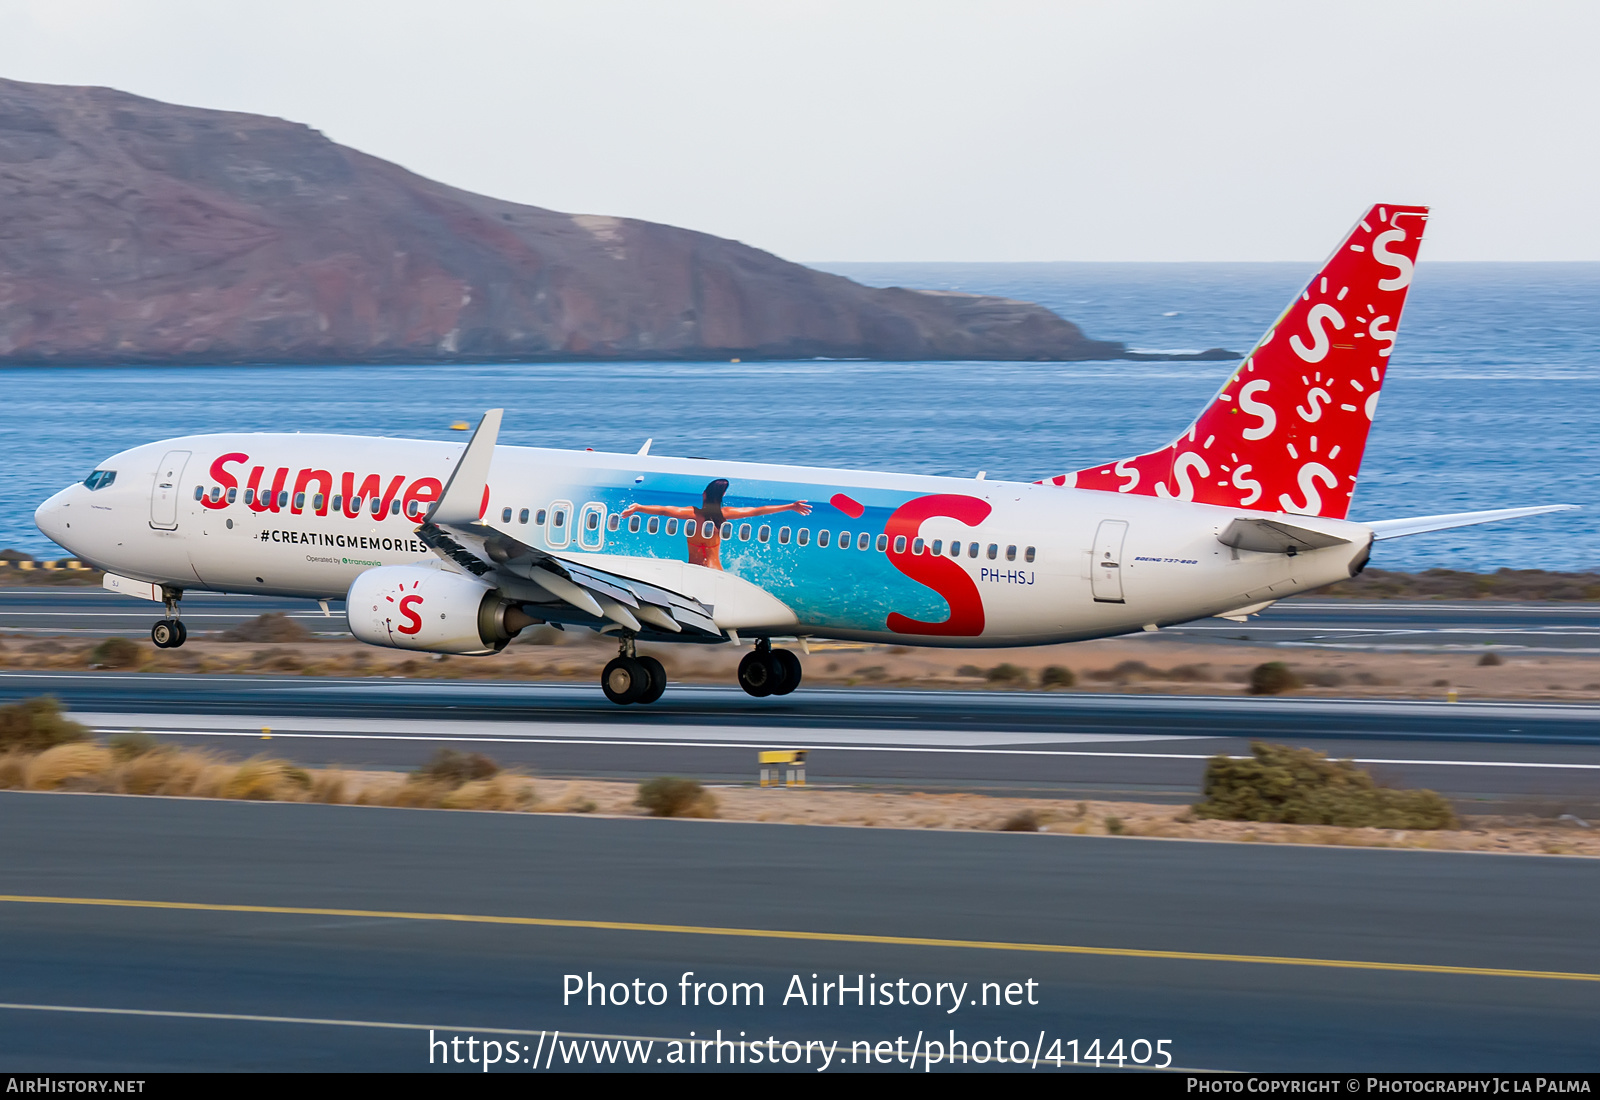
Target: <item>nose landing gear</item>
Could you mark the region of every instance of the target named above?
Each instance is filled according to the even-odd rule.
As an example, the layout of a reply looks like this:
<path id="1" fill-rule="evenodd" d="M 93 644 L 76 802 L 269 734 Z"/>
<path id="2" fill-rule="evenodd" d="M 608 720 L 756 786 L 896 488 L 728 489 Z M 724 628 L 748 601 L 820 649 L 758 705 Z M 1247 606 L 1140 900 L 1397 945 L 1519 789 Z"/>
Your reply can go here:
<path id="1" fill-rule="evenodd" d="M 602 673 L 601 681 L 603 692 L 610 701 L 619 705 L 653 703 L 660 698 L 666 688 L 666 673 L 663 665 L 654 657 L 637 655 L 633 636 L 624 636 L 619 647 L 619 656 L 607 664 Z"/>
<path id="2" fill-rule="evenodd" d="M 163 599 L 166 609 L 166 617 L 156 622 L 151 630 L 151 640 L 156 647 L 164 649 L 181 647 L 185 643 L 187 636 L 186 627 L 179 617 L 178 604 L 182 597 L 182 590 L 163 586 L 162 591 Z"/>
<path id="3" fill-rule="evenodd" d="M 738 683 L 751 696 L 787 695 L 800 685 L 803 669 L 798 658 L 792 651 L 771 648 L 770 639 L 764 638 L 758 640 L 754 649 L 741 660 L 738 671 Z"/>

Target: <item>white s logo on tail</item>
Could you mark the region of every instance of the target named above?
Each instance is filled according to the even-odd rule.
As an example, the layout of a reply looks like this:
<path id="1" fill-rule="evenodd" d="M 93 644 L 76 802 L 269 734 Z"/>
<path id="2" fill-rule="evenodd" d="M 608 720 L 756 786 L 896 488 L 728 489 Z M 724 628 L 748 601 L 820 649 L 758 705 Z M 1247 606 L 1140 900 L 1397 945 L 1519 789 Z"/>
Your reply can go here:
<path id="1" fill-rule="evenodd" d="M 1320 303 L 1312 307 L 1307 318 L 1307 327 L 1313 339 L 1313 345 L 1308 349 L 1297 334 L 1290 337 L 1290 345 L 1299 357 L 1309 363 L 1321 362 L 1327 355 L 1331 345 L 1330 337 L 1323 327 L 1323 321 L 1330 321 L 1336 330 L 1343 330 L 1346 326 L 1344 320 L 1337 310 L 1325 303 Z"/>

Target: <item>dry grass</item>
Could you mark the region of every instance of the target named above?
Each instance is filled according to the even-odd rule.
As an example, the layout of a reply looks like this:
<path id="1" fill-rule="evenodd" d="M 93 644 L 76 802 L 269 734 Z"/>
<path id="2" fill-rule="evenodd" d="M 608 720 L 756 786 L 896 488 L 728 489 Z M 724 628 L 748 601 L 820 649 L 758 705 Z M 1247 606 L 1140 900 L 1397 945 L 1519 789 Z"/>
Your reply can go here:
<path id="1" fill-rule="evenodd" d="M 1600 832 L 1568 821 L 1480 818 L 1454 829 L 1420 830 L 1209 820 L 1197 817 L 1189 807 L 1120 802 L 1070 802 L 957 793 L 881 792 L 816 788 L 761 788 L 750 786 L 704 791 L 685 816 L 712 816 L 734 821 L 1188 839 L 1209 841 L 1386 847 L 1600 857 Z M 36 753 L 0 752 L 0 788 L 140 794 L 443 809 L 600 814 L 639 817 L 651 812 L 638 804 L 639 786 L 619 781 L 589 780 L 541 781 L 548 797 L 539 798 L 531 778 L 499 772 L 491 778 L 454 784 L 417 778 L 407 773 L 324 769 L 304 770 L 282 760 L 260 757 L 239 763 L 208 753 L 159 746 L 126 758 L 107 746 L 76 742 Z"/>

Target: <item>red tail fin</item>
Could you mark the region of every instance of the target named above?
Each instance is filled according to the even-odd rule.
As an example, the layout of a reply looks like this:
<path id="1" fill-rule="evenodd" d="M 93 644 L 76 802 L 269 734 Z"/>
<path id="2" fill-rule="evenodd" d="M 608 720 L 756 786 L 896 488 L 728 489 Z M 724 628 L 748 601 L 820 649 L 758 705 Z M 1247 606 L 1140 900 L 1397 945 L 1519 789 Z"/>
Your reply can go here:
<path id="1" fill-rule="evenodd" d="M 1159 496 L 1258 510 L 1345 518 L 1428 214 L 1426 207 L 1373 206 L 1181 437 L 1159 451 L 1051 479 L 1056 485 Z"/>

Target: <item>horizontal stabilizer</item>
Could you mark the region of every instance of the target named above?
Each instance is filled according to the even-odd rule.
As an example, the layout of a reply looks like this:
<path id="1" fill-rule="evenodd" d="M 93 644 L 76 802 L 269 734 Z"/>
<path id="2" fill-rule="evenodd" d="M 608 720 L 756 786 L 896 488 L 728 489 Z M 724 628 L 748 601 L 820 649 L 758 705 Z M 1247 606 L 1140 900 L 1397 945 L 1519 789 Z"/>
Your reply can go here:
<path id="1" fill-rule="evenodd" d="M 1240 517 L 1234 520 L 1217 537 L 1223 545 L 1243 550 L 1272 553 L 1296 553 L 1349 543 L 1347 538 L 1276 519 Z"/>
<path id="2" fill-rule="evenodd" d="M 1365 524 L 1372 529 L 1376 540 L 1381 540 L 1502 520 L 1576 509 L 1576 505 L 1561 504 L 1490 510 L 1378 521 Z"/>

